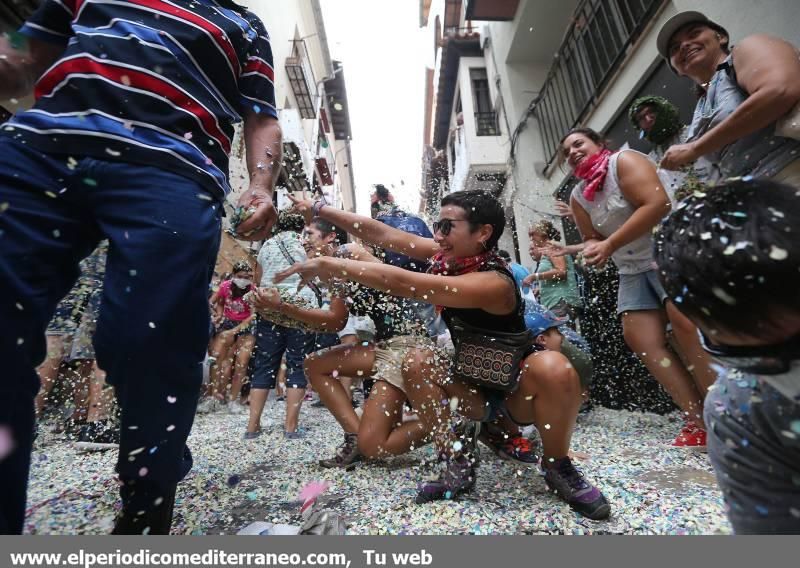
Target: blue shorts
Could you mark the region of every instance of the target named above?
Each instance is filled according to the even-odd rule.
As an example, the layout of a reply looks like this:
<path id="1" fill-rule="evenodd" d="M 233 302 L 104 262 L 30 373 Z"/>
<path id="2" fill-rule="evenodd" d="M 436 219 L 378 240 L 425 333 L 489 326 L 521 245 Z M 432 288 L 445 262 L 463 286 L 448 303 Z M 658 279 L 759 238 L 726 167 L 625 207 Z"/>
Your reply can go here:
<path id="1" fill-rule="evenodd" d="M 228 319 L 224 319 L 220 326 L 215 330 L 215 334 L 217 334 L 234 329 L 242 323 Z M 235 339 L 245 335 L 249 335 L 253 334 L 253 327 L 252 323 L 246 327 L 242 330 L 236 333 Z"/>
<path id="2" fill-rule="evenodd" d="M 286 388 L 306 388 L 307 384 L 303 366 L 305 357 L 313 351 L 315 334 L 293 328 L 289 328 L 264 320 L 260 320 L 256 326 L 256 348 L 254 360 L 253 374 L 251 378 L 251 388 L 260 389 L 275 389 L 277 376 L 284 353 L 287 367 Z"/>
<path id="3" fill-rule="evenodd" d="M 620 274 L 619 283 L 617 313 L 621 314 L 628 311 L 635 311 L 663 309 L 667 294 L 660 282 L 656 270 L 649 270 L 638 274 Z"/>
<path id="4" fill-rule="evenodd" d="M 316 333 L 315 336 L 314 347 L 314 351 L 318 351 L 323 349 L 327 349 L 339 345 L 340 343 L 339 335 L 336 333 Z"/>

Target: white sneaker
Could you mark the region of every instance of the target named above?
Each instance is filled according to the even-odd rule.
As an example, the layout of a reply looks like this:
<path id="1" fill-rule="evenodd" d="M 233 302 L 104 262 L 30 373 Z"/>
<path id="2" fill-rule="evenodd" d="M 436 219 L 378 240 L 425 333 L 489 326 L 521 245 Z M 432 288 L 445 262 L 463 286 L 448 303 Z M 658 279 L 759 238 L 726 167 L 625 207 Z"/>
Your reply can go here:
<path id="1" fill-rule="evenodd" d="M 204 400 L 199 403 L 197 409 L 197 414 L 208 414 L 214 412 L 219 409 L 220 405 L 219 401 L 215 398 L 211 397 Z"/>

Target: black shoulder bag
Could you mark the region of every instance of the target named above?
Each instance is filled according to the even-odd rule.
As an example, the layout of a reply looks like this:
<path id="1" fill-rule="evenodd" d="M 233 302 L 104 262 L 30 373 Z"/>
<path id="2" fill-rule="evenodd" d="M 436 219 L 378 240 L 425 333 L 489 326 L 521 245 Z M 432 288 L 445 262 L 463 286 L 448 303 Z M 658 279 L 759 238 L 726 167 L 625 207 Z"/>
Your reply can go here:
<path id="1" fill-rule="evenodd" d="M 468 324 L 456 316 L 450 318 L 449 327 L 455 350 L 455 357 L 452 371 L 454 378 L 485 388 L 504 391 L 513 391 L 517 387 L 522 364 L 533 342 L 533 337 L 529 330 L 518 332 L 503 332 L 481 328 Z"/>

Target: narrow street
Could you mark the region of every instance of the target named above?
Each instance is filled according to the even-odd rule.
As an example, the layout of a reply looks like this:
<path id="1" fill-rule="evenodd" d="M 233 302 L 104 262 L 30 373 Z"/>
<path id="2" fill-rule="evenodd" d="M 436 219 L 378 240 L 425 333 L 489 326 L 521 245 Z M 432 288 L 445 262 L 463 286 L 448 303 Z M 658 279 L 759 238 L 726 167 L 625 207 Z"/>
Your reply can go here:
<path id="1" fill-rule="evenodd" d="M 549 494 L 536 469 L 524 469 L 500 460 L 482 446 L 477 488 L 465 498 L 418 506 L 413 501 L 417 480 L 433 471 L 424 463 L 434 457 L 431 448 L 423 448 L 401 458 L 361 465 L 351 472 L 320 469 L 316 460 L 329 456 L 340 441 L 340 430 L 327 410 L 304 405 L 300 425 L 308 431 L 302 440 L 284 440 L 282 429 L 283 402 L 269 401 L 264 418 L 265 435 L 253 441 L 241 440 L 246 415 L 216 414 L 198 416 L 189 442 L 194 454 L 194 469 L 178 488 L 173 534 L 232 534 L 254 521 L 300 524 L 299 505 L 295 500 L 301 488 L 310 481 L 329 481 L 332 485 L 324 495 L 328 507 L 344 515 L 351 534 L 717 534 L 731 532 L 707 456 L 666 447 L 677 427 L 677 417 L 598 409 L 579 419 L 573 446 L 577 465 L 601 487 L 614 508 L 610 521 L 591 522 L 570 511 L 567 505 Z M 33 456 L 26 532 L 37 534 L 102 534 L 110 532 L 118 500 L 113 470 L 115 452 L 77 453 L 62 434 L 50 434 L 48 422 L 44 423 Z"/>

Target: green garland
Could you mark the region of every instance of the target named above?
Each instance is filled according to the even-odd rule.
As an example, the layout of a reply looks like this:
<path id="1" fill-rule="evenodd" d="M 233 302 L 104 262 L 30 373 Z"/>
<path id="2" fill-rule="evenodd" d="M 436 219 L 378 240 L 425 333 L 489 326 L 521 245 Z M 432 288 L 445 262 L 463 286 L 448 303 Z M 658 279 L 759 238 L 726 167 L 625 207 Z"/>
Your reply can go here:
<path id="1" fill-rule="evenodd" d="M 679 114 L 677 107 L 665 98 L 651 95 L 635 99 L 629 110 L 629 118 L 636 129 L 640 130 L 636 117 L 637 112 L 644 106 L 650 106 L 655 107 L 656 113 L 656 121 L 649 133 L 644 134 L 644 138 L 657 145 L 662 144 L 677 134 L 683 126 Z"/>

